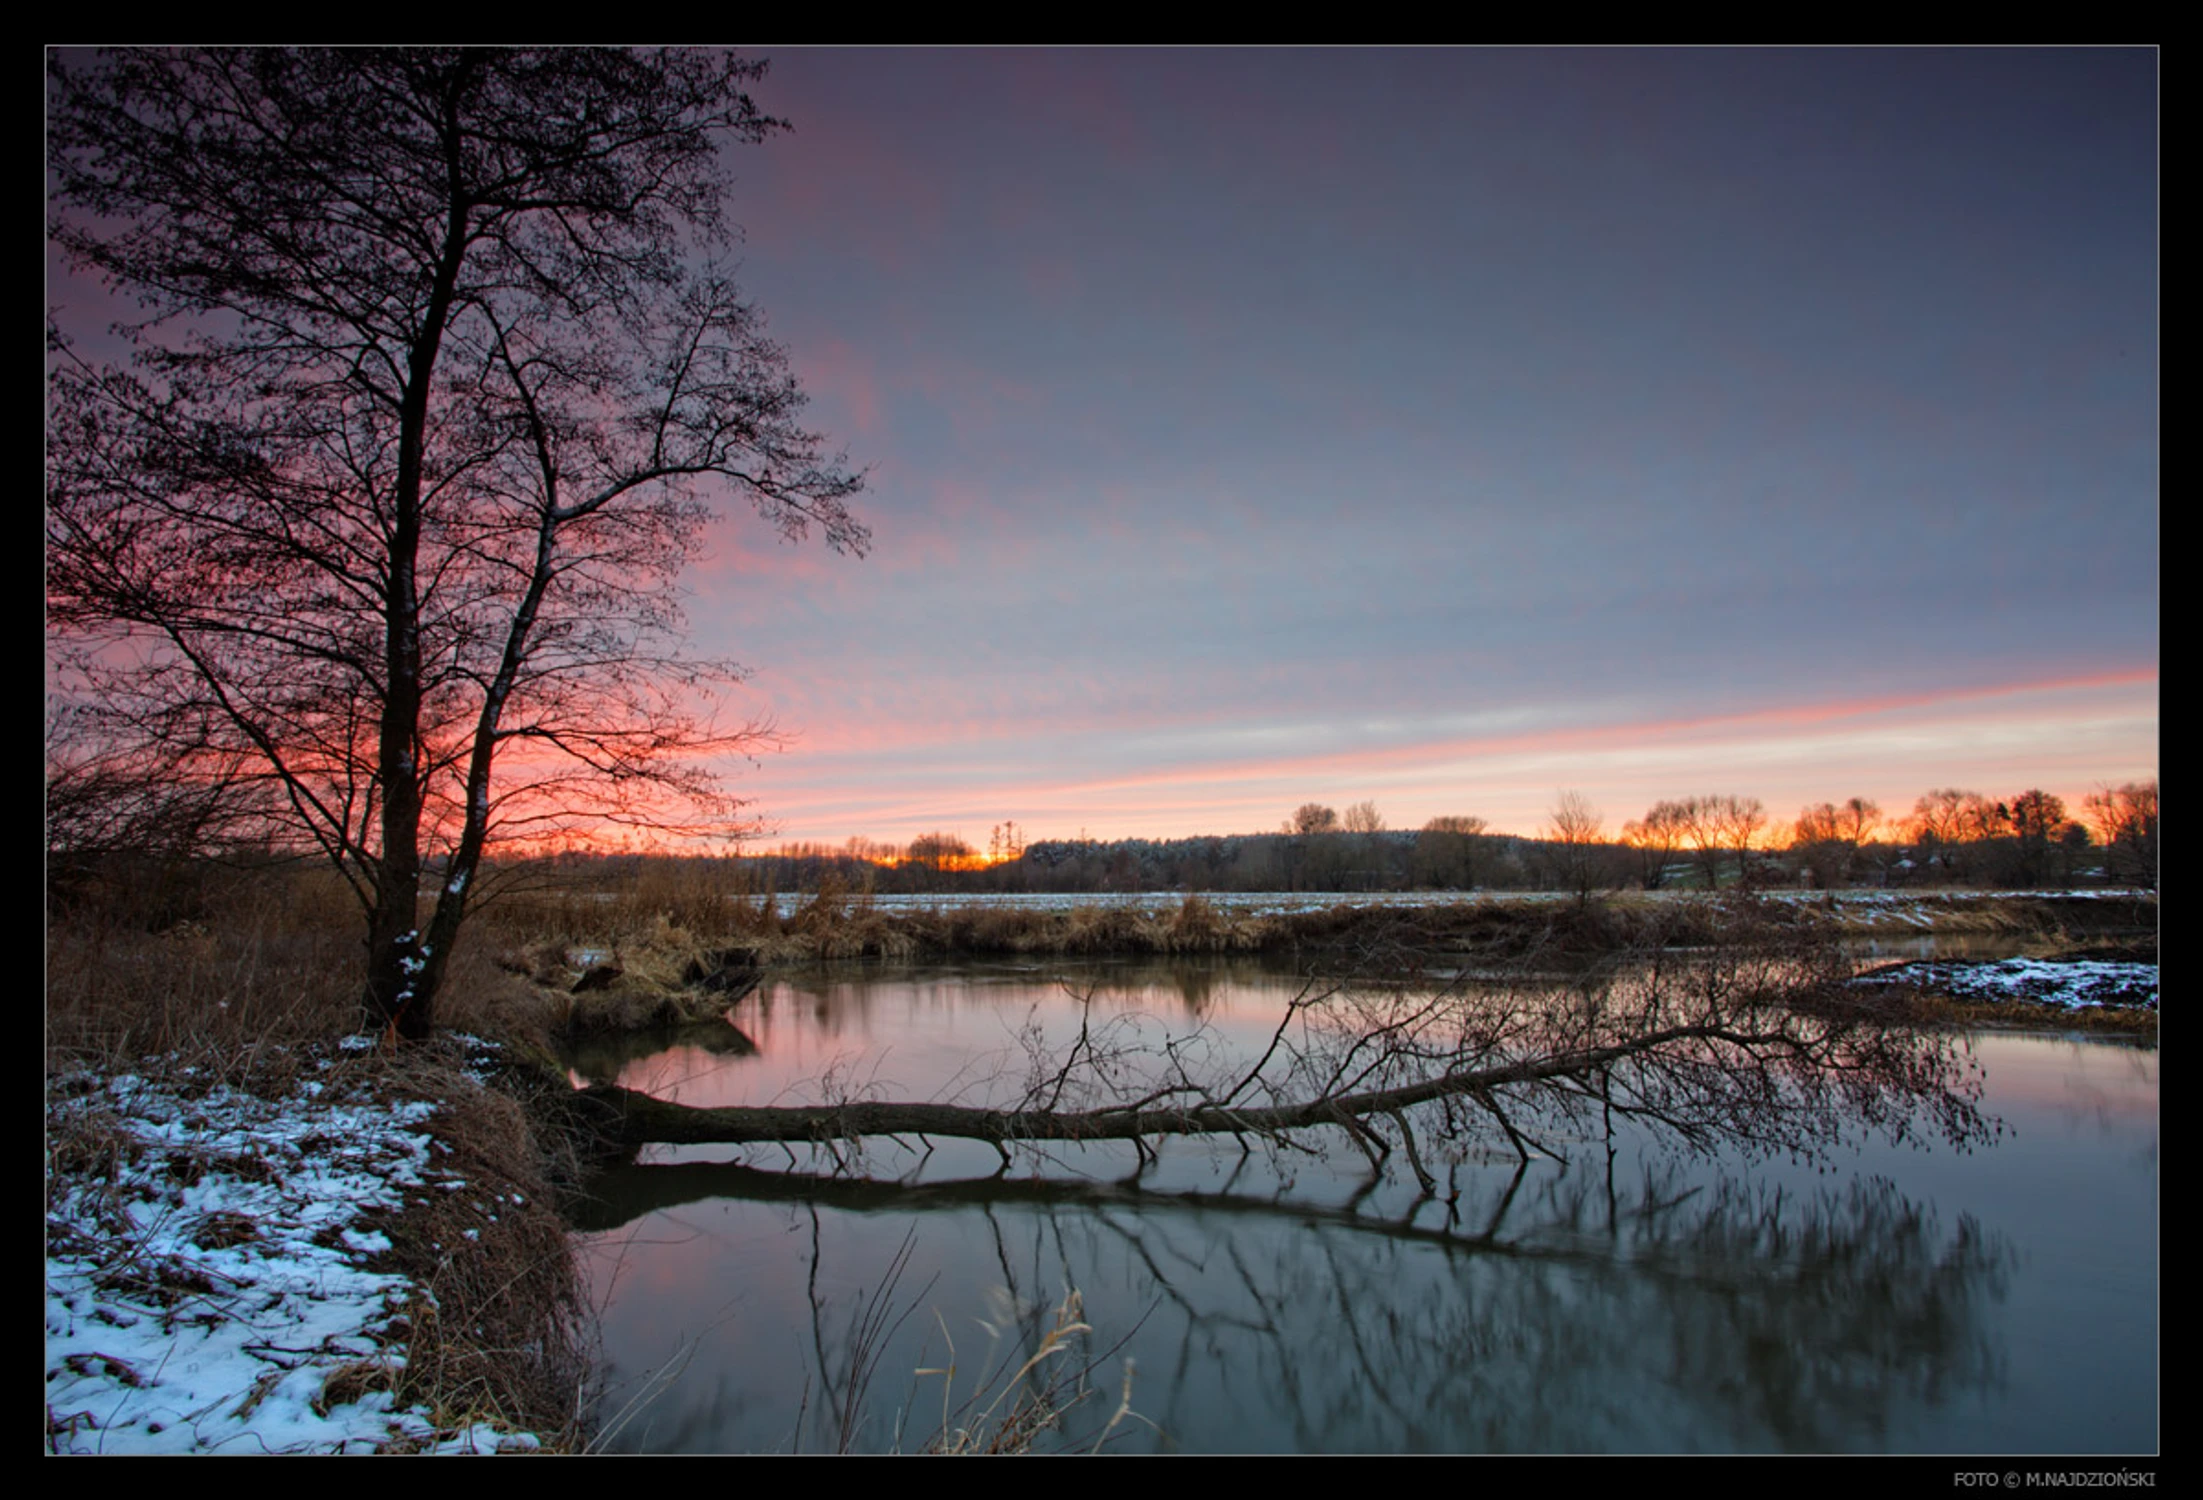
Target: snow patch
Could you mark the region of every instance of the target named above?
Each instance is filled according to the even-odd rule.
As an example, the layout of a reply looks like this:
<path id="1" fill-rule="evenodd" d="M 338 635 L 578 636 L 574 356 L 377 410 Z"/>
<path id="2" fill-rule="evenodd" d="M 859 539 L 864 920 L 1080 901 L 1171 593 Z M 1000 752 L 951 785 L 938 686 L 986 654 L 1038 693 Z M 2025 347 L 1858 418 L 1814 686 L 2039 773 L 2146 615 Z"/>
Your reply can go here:
<path id="1" fill-rule="evenodd" d="M 224 1086 L 184 1094 L 129 1076 L 62 1080 L 69 1098 L 52 1106 L 48 1150 L 75 1139 L 94 1143 L 104 1153 L 101 1169 L 74 1175 L 48 1164 L 45 1351 L 49 1451 L 72 1453 L 285 1453 L 370 1451 L 393 1443 L 429 1452 L 488 1452 L 541 1446 L 535 1437 L 481 1426 L 439 1431 L 424 1410 L 397 1409 L 387 1385 L 403 1363 L 401 1323 L 418 1292 L 405 1278 L 369 1268 L 368 1259 L 391 1249 L 387 1236 L 357 1225 L 363 1212 L 399 1208 L 404 1187 L 426 1182 L 429 1103 L 342 1102 L 317 1084 L 276 1102 Z"/>
<path id="2" fill-rule="evenodd" d="M 1861 985 L 1907 985 L 1973 1001 L 2029 1003 L 2072 1010 L 2108 1006 L 2156 1010 L 2158 1003 L 2158 965 L 2151 963 L 2087 960 L 2067 961 L 2015 958 L 1992 962 L 1921 961 L 1879 970 L 1852 981 Z"/>

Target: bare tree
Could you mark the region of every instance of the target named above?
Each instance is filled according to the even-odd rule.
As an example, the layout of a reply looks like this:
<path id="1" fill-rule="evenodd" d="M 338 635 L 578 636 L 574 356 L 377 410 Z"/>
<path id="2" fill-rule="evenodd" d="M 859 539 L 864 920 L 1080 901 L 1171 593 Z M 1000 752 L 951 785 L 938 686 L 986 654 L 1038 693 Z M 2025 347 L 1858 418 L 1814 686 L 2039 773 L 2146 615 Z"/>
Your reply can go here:
<path id="1" fill-rule="evenodd" d="M 2066 826 L 2067 818 L 2062 799 L 2039 789 L 2028 789 L 2007 805 L 2007 822 L 2016 843 L 2017 852 L 2015 874 L 2022 885 L 2040 884 L 2048 869 L 2053 842 Z"/>
<path id="2" fill-rule="evenodd" d="M 2154 890 L 2158 882 L 2158 782 L 2153 779 L 2100 790 L 2085 797 L 2085 808 L 2105 849 L 2110 874 Z"/>
<path id="3" fill-rule="evenodd" d="M 1866 799 L 1854 797 L 1841 806 L 1827 802 L 1803 809 L 1793 828 L 1793 848 L 1812 873 L 1817 888 L 1832 889 L 1848 880 L 1859 850 L 1880 822 L 1880 807 Z"/>
<path id="4" fill-rule="evenodd" d="M 1528 1155 L 1565 1155 L 1568 1143 L 1630 1119 L 1688 1148 L 1819 1154 L 1860 1126 L 1898 1137 L 1939 1133 L 1962 1145 L 1989 1138 L 1996 1127 L 1976 1110 L 1981 1080 L 1962 1037 L 1912 1028 L 1882 1002 L 1840 987 L 1850 968 L 1833 947 L 1766 929 L 1731 930 L 1719 946 L 1682 952 L 1652 943 L 1609 980 L 1590 987 L 1522 984 L 1501 993 L 1460 980 L 1435 988 L 1407 983 L 1311 986 L 1287 1008 L 1264 1047 L 1249 1056 L 1208 1030 L 1156 1038 L 1131 1016 L 1089 1013 L 1068 1049 L 1050 1052 L 1033 1032 L 1021 1079 L 1003 1096 L 903 1103 L 840 1096 L 812 1105 L 702 1109 L 672 1104 L 611 1085 L 585 1091 L 612 1136 L 627 1143 L 811 1143 L 846 1164 L 846 1151 L 870 1137 L 961 1138 L 994 1144 L 1006 1169 L 1015 1150 L 1062 1142 L 1131 1141 L 1146 1160 L 1156 1138 L 1213 1133 L 1289 1150 L 1311 1132 L 1340 1131 L 1382 1172 L 1397 1150 L 1427 1192 L 1436 1190 L 1432 1169 L 1487 1137 Z"/>
<path id="5" fill-rule="evenodd" d="M 1687 798 L 1675 803 L 1682 833 L 1688 838 L 1703 872 L 1706 888 L 1718 889 L 1721 882 L 1722 856 L 1726 849 L 1720 817 L 1722 798 L 1709 795 Z"/>
<path id="6" fill-rule="evenodd" d="M 101 735 L 80 706 L 48 701 L 44 743 L 46 853 L 50 865 L 122 855 L 174 861 L 202 855 L 265 823 L 264 809 L 254 805 L 249 768 L 235 757 L 195 756 L 183 776 L 170 758 L 149 755 L 143 747 L 116 743 Z"/>
<path id="7" fill-rule="evenodd" d="M 1955 843 L 1964 837 L 1963 812 L 1966 801 L 1977 795 L 1953 788 L 1933 790 L 1917 799 L 1907 827 L 1908 835 L 1918 844 L 1937 846 Z"/>
<path id="8" fill-rule="evenodd" d="M 1935 789 L 1917 799 L 1907 830 L 1931 866 L 1940 863 L 1948 873 L 1963 874 L 1970 864 L 1962 849 L 1975 835 L 1975 828 L 1984 820 L 1974 811 L 1989 806 L 1978 793 L 1955 788 Z"/>
<path id="9" fill-rule="evenodd" d="M 1961 830 L 1964 838 L 1977 843 L 1985 843 L 2007 835 L 2011 828 L 2011 811 L 2006 804 L 1995 802 L 1978 794 L 1967 793 L 1961 812 Z"/>
<path id="10" fill-rule="evenodd" d="M 1562 792 L 1553 809 L 1545 837 L 1558 847 L 1559 869 L 1563 887 L 1575 894 L 1579 906 L 1588 904 L 1590 896 L 1605 884 L 1608 851 L 1603 840 L 1603 815 L 1577 791 Z"/>
<path id="11" fill-rule="evenodd" d="M 1653 812 L 1663 815 L 1682 836 L 1688 838 L 1700 861 L 1709 889 L 1720 885 L 1722 855 L 1735 855 L 1740 883 L 1750 884 L 1750 851 L 1767 825 L 1767 814 L 1761 800 L 1728 794 L 1699 796 L 1657 806 Z"/>
<path id="12" fill-rule="evenodd" d="M 1386 825 L 1374 801 L 1367 800 L 1349 806 L 1343 817 L 1342 826 L 1347 833 L 1370 835 L 1382 832 Z"/>
<path id="13" fill-rule="evenodd" d="M 1871 840 L 1882 823 L 1882 813 L 1878 804 L 1869 799 L 1854 797 L 1847 800 L 1838 811 L 1837 827 L 1842 837 L 1856 850 Z"/>
<path id="14" fill-rule="evenodd" d="M 1489 826 L 1484 818 L 1462 815 L 1442 815 L 1431 818 L 1417 835 L 1413 853 L 1414 877 L 1420 884 L 1457 889 L 1471 889 L 1477 884 L 1477 856 L 1479 842 Z"/>
<path id="15" fill-rule="evenodd" d="M 1352 836 L 1350 858 L 1352 866 L 1351 872 L 1356 888 L 1377 889 L 1386 887 L 1390 880 L 1390 846 L 1384 837 L 1385 822 L 1373 800 L 1365 800 L 1349 806 L 1342 818 L 1343 831 Z"/>
<path id="16" fill-rule="evenodd" d="M 1767 826 L 1768 817 L 1761 799 L 1730 795 L 1712 800 L 1714 804 L 1713 818 L 1721 843 L 1737 857 L 1740 887 L 1749 888 L 1751 881 L 1751 852 Z"/>
<path id="17" fill-rule="evenodd" d="M 1684 802 L 1660 801 L 1649 810 L 1644 819 L 1625 822 L 1622 831 L 1623 841 L 1636 855 L 1640 885 L 1647 891 L 1659 889 L 1665 882 L 1668 862 L 1683 840 L 1691 824 L 1692 812 Z"/>
<path id="18" fill-rule="evenodd" d="M 1301 805 L 1283 824 L 1284 842 L 1279 852 L 1285 880 L 1288 888 L 1324 888 L 1336 879 L 1343 863 L 1336 836 L 1340 821 L 1334 808 L 1313 802 Z"/>
<path id="19" fill-rule="evenodd" d="M 914 838 L 905 851 L 904 862 L 935 873 L 968 868 L 977 858 L 977 852 L 958 835 L 935 831 Z"/>
<path id="20" fill-rule="evenodd" d="M 246 762 L 287 829 L 344 873 L 367 916 L 366 1013 L 408 1038 L 431 1030 L 435 994 L 491 840 L 600 824 L 728 830 L 735 810 L 696 760 L 754 738 L 714 726 L 710 698 L 738 669 L 681 655 L 675 584 L 720 496 L 742 497 L 789 540 L 817 525 L 834 549 L 862 553 L 869 536 L 845 506 L 862 482 L 796 421 L 805 397 L 729 276 L 722 141 L 759 141 L 779 127 L 745 92 L 764 66 L 712 51 L 226 50 L 116 53 L 50 65 L 48 160 L 56 240 L 74 262 L 141 307 L 130 370 L 95 363 L 51 335 L 47 533 L 49 623 L 62 640 L 60 674 L 114 744 L 141 747 L 189 773 Z M 424 924 L 419 884 L 433 866 L 439 890 Z"/>

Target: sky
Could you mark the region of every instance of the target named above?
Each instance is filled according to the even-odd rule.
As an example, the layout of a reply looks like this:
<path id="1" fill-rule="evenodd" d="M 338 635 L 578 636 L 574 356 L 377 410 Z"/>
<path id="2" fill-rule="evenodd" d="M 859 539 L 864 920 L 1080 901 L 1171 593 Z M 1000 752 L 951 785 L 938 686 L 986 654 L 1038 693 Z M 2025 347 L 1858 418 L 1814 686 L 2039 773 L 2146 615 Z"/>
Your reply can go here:
<path id="1" fill-rule="evenodd" d="M 777 51 L 755 97 L 794 128 L 733 158 L 746 284 L 815 400 L 808 416 L 868 469 L 872 553 L 856 561 L 735 525 L 689 584 L 698 642 L 752 666 L 755 701 L 790 737 L 735 781 L 784 839 L 902 839 L 939 827 L 979 843 L 1005 818 L 1034 838 L 1269 831 L 1303 802 L 1373 802 L 1394 828 L 1454 813 L 1533 833 L 1563 788 L 1581 791 L 1617 826 L 1665 796 L 1758 795 L 1776 816 L 1861 794 L 1898 813 L 1933 786 L 2065 794 L 2156 774 L 2158 726 L 2157 56 L 2149 51 L 791 51 Z"/>
<path id="2" fill-rule="evenodd" d="M 1780 820 L 1809 803 L 1866 795 L 1894 814 L 1935 786 L 2067 797 L 2158 772 L 2158 56 L 2146 50 L 774 51 L 754 97 L 793 129 L 731 153 L 744 282 L 814 400 L 807 417 L 867 472 L 868 557 L 782 543 L 753 516 L 732 515 L 686 583 L 695 650 L 754 670 L 738 712 L 770 717 L 784 738 L 730 777 L 777 841 L 904 840 L 940 828 L 980 845 L 1006 819 L 1029 839 L 1273 831 L 1300 804 L 1373 802 L 1392 828 L 1459 813 L 1534 834 L 1563 790 L 1580 791 L 1615 829 L 1663 797 L 1757 795 Z"/>

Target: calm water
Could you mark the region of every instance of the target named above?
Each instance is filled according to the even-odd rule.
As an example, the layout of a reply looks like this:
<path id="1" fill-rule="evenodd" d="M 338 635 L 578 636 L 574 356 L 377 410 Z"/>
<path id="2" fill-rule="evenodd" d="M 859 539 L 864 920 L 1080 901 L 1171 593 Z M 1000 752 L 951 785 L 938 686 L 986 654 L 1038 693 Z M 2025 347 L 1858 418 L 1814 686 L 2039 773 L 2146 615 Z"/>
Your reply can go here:
<path id="1" fill-rule="evenodd" d="M 605 1183 L 600 1227 L 584 1236 L 602 1318 L 612 1447 L 646 1452 L 918 1448 L 980 1415 L 1045 1339 L 1067 1290 L 1077 1288 L 1090 1332 L 1067 1334 L 1039 1367 L 1088 1392 L 1039 1446 L 1107 1444 L 1121 1451 L 1531 1451 L 2147 1452 L 2157 1449 L 2157 1053 L 2039 1036 L 1977 1038 L 1990 1107 L 2012 1133 L 1974 1154 L 1865 1146 L 1820 1168 L 1683 1159 L 1627 1142 L 1612 1160 L 1596 1142 L 1522 1168 L 1510 1150 L 1475 1154 L 1453 1173 L 1458 1203 L 1421 1200 L 1409 1174 L 1371 1186 L 1366 1161 L 1341 1139 L 1327 1155 L 1242 1159 L 1236 1146 L 1178 1142 L 1134 1182 L 1131 1150 L 1067 1149 L 996 1179 L 991 1147 L 872 1147 L 860 1181 L 824 1156 L 752 1152 L 748 1168 L 712 1165 L 733 1147 L 665 1151 Z M 922 1099 L 1026 1078 L 1032 1053 L 1076 1034 L 1078 1007 L 1054 971 L 972 970 L 779 980 L 735 1012 L 756 1052 L 579 1058 L 579 1070 L 696 1104 L 807 1102 L 821 1092 Z M 1177 1035 L 1205 1023 L 1227 1048 L 1265 1040 L 1298 981 L 1260 967 L 1087 969 L 1095 1017 L 1143 1017 Z M 1114 1426 L 1130 1364 L 1130 1412 Z"/>

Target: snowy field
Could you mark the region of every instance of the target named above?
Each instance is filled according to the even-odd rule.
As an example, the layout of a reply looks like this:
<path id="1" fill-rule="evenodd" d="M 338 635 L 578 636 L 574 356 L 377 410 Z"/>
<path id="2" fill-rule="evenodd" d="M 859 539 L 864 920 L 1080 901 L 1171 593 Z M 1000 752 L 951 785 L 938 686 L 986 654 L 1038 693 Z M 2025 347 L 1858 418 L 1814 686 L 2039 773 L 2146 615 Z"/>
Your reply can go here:
<path id="1" fill-rule="evenodd" d="M 535 1437 L 478 1427 L 441 1433 L 423 1412 L 396 1409 L 388 1387 L 402 1361 L 400 1327 L 416 1290 L 404 1279 L 366 1267 L 389 1242 L 359 1224 L 369 1210 L 397 1208 L 403 1186 L 462 1192 L 467 1184 L 432 1170 L 424 1123 L 434 1107 L 341 1098 L 343 1067 L 327 1061 L 289 1097 L 273 1101 L 221 1085 L 191 1094 L 132 1076 L 57 1080 L 48 1125 L 45 1348 L 48 1451 L 75 1454 L 215 1453 L 484 1452 L 537 1447 Z"/>
<path id="2" fill-rule="evenodd" d="M 1761 900 L 1826 908 L 1856 925 L 1932 928 L 1940 911 L 2011 900 L 2133 900 L 2148 894 L 2126 888 L 2046 891 L 1977 891 L 1867 890 L 1841 891 L 1763 890 L 1752 893 Z M 1469 904 L 1525 905 L 1572 903 L 1578 898 L 1571 892 L 1422 892 L 1197 892 L 1198 899 L 1219 910 L 1249 916 L 1286 915 L 1344 908 L 1382 910 L 1418 909 Z M 878 894 L 868 899 L 874 910 L 896 914 L 942 910 L 1000 909 L 1047 912 L 1102 908 L 1168 913 L 1177 910 L 1189 893 L 1170 891 L 1058 893 L 965 892 L 922 894 Z M 1624 893 L 1628 902 L 1687 902 L 1707 899 L 1702 889 Z M 778 915 L 791 918 L 813 898 L 805 893 L 783 893 L 775 898 Z"/>

